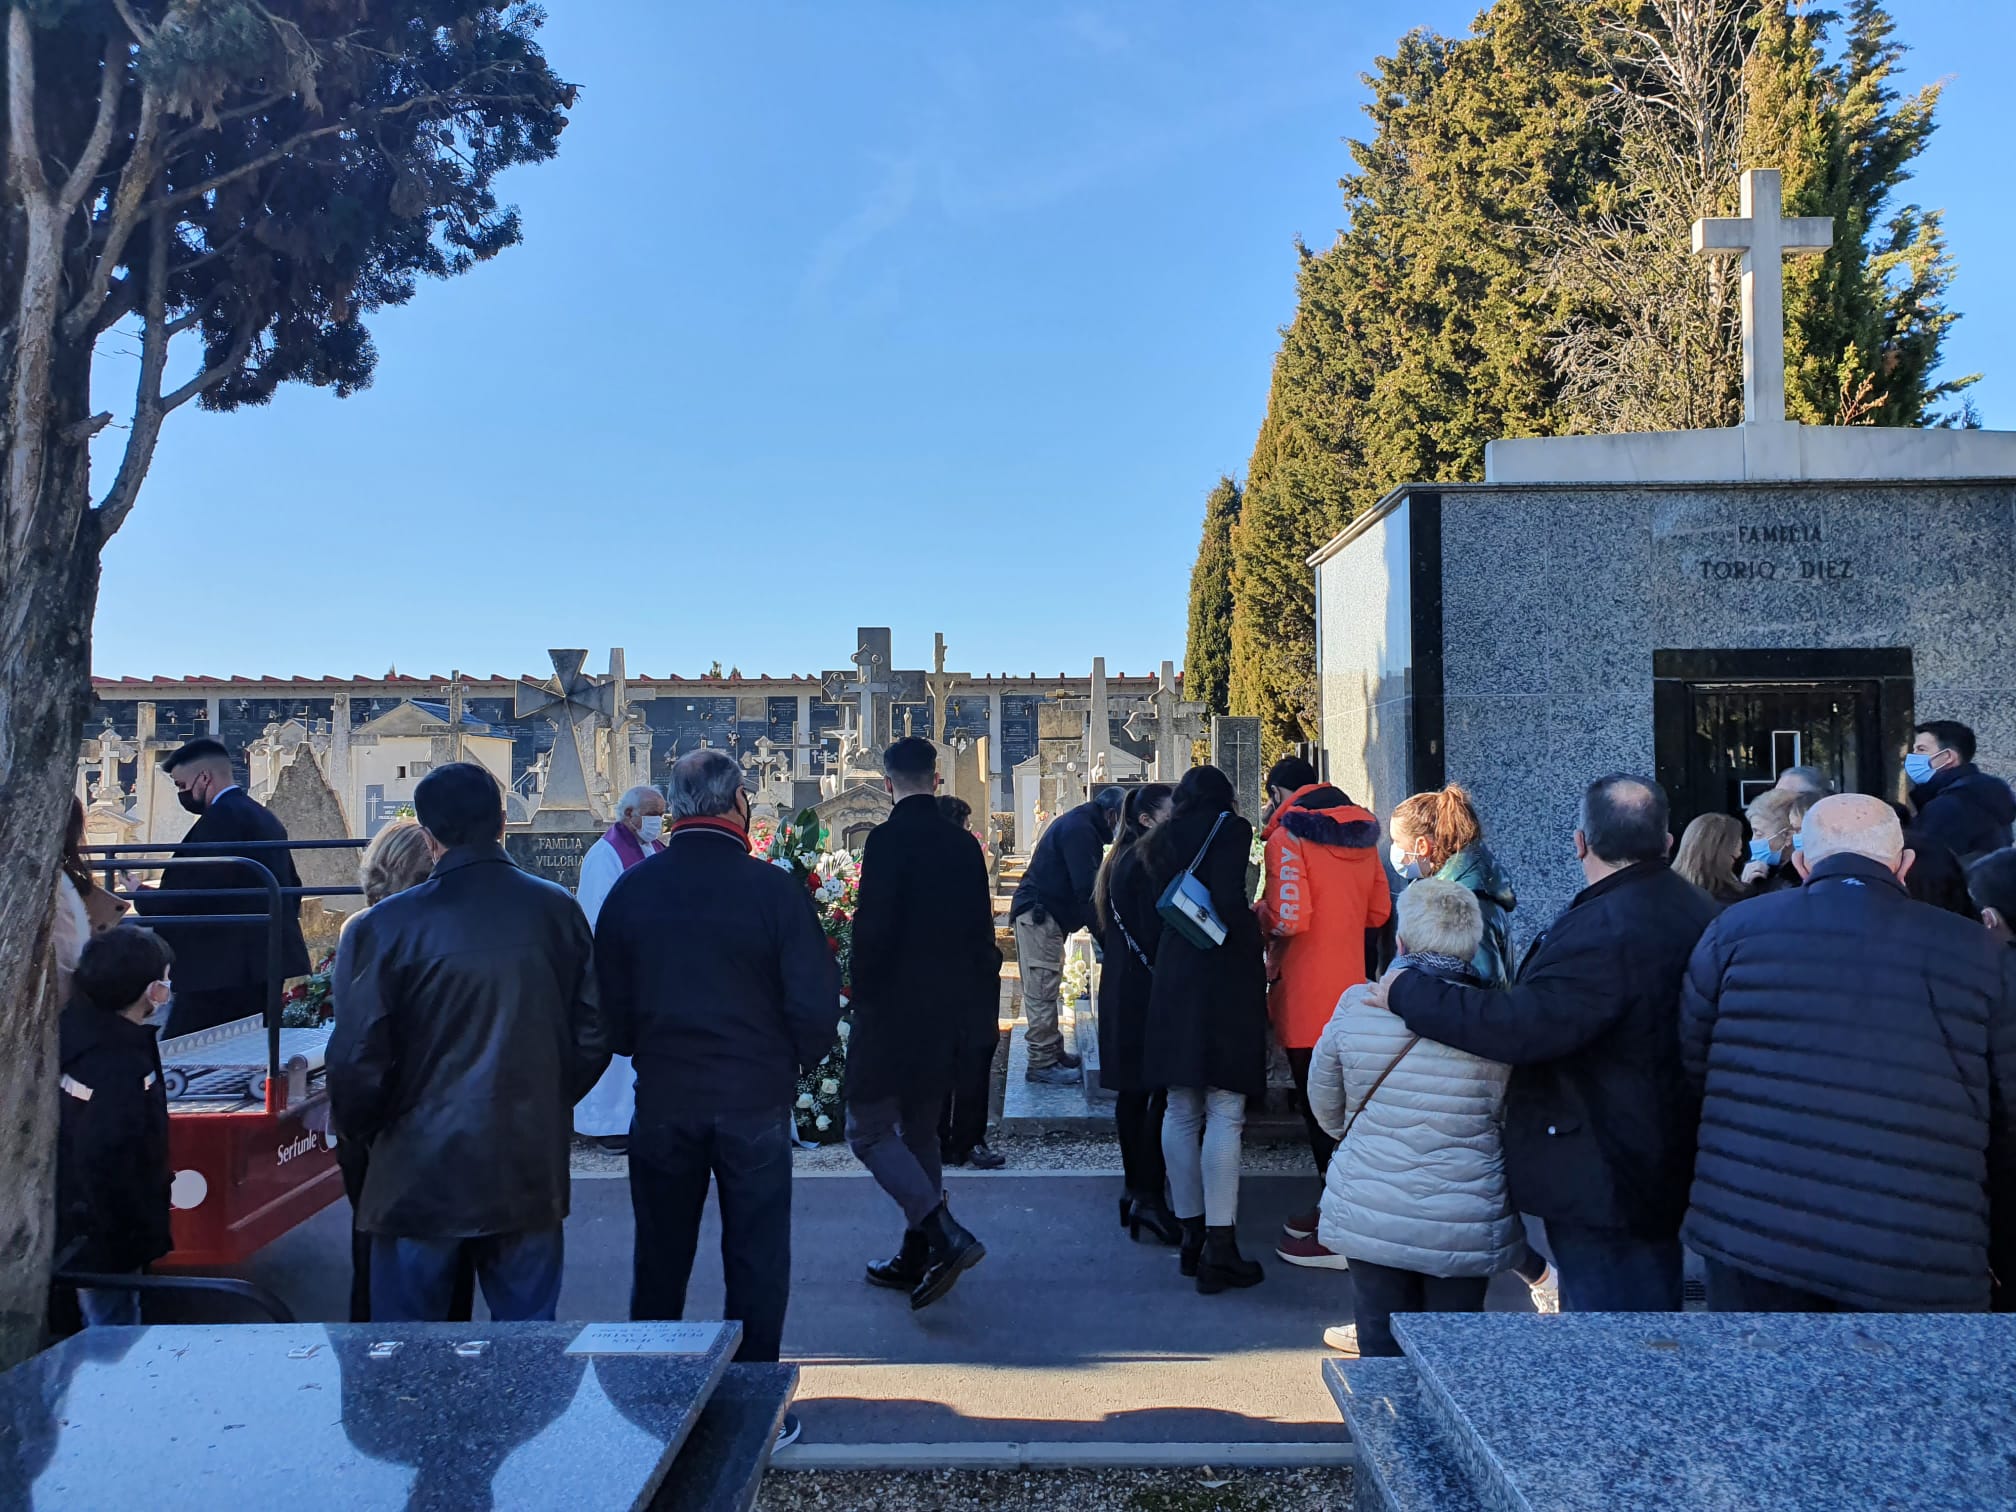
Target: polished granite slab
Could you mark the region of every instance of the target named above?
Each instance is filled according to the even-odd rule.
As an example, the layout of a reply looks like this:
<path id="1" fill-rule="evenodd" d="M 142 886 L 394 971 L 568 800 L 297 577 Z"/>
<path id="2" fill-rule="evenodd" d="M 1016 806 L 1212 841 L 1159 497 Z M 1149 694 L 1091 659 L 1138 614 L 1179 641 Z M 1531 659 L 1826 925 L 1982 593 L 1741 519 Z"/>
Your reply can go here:
<path id="1" fill-rule="evenodd" d="M 231 1506 L 332 1509 L 622 1508 L 649 1507 L 740 1341 L 740 1324 L 483 1324 L 440 1325 L 216 1326 L 85 1330 L 0 1377 L 0 1509 L 76 1509 L 136 1505 L 158 1512 L 211 1512 Z M 577 1343 L 620 1353 L 569 1352 Z"/>
<path id="2" fill-rule="evenodd" d="M 1508 1512 L 1753 1512 L 1839 1512 L 1841 1508 L 1910 1508 L 1917 1512 L 1985 1512 L 2016 1508 L 2016 1315 L 1416 1315 L 1397 1316 L 1394 1326 L 1440 1427 L 1483 1506 Z"/>
<path id="3" fill-rule="evenodd" d="M 1486 1505 L 1474 1492 L 1461 1463 L 1445 1441 L 1438 1418 L 1432 1412 L 1415 1366 L 1405 1359 L 1377 1358 L 1357 1360 L 1326 1359 L 1323 1368 L 1325 1381 L 1342 1412 L 1357 1451 L 1353 1475 L 1353 1512 L 1410 1512 L 1430 1508 L 1437 1512 L 1481 1512 Z"/>
<path id="4" fill-rule="evenodd" d="M 651 1512 L 751 1512 L 766 1473 L 777 1434 L 796 1390 L 799 1369 L 793 1365 L 754 1363 L 728 1365 L 651 1507 Z"/>

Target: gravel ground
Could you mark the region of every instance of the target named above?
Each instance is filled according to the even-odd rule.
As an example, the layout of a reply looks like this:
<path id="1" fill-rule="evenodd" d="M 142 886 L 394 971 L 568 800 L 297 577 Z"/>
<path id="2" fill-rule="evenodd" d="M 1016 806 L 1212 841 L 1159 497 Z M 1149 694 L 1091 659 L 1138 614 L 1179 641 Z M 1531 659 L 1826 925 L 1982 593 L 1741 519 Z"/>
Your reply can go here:
<path id="1" fill-rule="evenodd" d="M 1032 1171 L 1117 1170 L 1121 1166 L 1117 1144 L 1112 1135 L 1054 1134 L 1046 1135 L 996 1135 L 991 1147 L 1007 1158 L 1010 1170 Z M 1248 1141 L 1244 1147 L 1242 1169 L 1249 1174 L 1293 1174 L 1309 1170 L 1308 1148 L 1298 1138 L 1265 1142 Z M 843 1142 L 794 1152 L 794 1169 L 801 1174 L 861 1171 L 859 1164 Z M 574 1175 L 621 1175 L 628 1171 L 625 1158 L 578 1137 L 573 1143 L 572 1168 Z"/>
<path id="2" fill-rule="evenodd" d="M 765 1480 L 757 1505 L 759 1512 L 1106 1512 L 1330 1512 L 1349 1505 L 1350 1471 L 1342 1469 L 1207 1470 L 818 1472 L 773 1471 Z"/>

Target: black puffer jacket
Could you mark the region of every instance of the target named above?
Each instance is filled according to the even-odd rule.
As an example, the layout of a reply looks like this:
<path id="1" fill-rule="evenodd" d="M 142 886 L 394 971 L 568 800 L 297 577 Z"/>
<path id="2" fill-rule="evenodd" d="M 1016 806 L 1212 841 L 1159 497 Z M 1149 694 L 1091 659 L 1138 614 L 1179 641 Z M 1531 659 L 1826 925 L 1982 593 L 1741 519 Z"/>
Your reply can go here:
<path id="1" fill-rule="evenodd" d="M 1693 1192 L 1683 1236 L 1701 1254 L 1766 1278 L 1877 1311 L 1983 1309 L 1989 1304 L 1987 1166 L 1991 1135 L 2006 1135 L 2016 1100 L 2016 958 L 1976 924 L 1911 900 L 1882 864 L 1838 854 L 1815 865 L 1806 888 L 1735 904 L 1705 935 L 1690 964 L 1682 1005 L 1682 1052 L 1691 1084 L 1704 1095 Z"/>
<path id="2" fill-rule="evenodd" d="M 2012 844 L 2012 820 L 2016 820 L 2016 796 L 2004 780 L 1983 772 L 1971 762 L 1937 773 L 1930 782 L 1912 790 L 1912 800 L 1918 814 L 1914 830 L 1944 846 L 1964 862 Z"/>
<path id="3" fill-rule="evenodd" d="M 607 1068 L 609 1054 L 597 1006 L 590 928 L 571 894 L 516 868 L 498 843 L 450 849 L 425 882 L 364 911 L 342 937 L 331 985 L 337 1021 L 326 1051 L 332 1117 L 343 1135 L 370 1145 L 369 1167 L 356 1224 L 364 1232 L 414 1238 L 478 1237 L 551 1228 L 569 1213 L 572 1108 Z"/>
<path id="4" fill-rule="evenodd" d="M 59 1032 L 61 1079 L 58 1173 L 57 1238 L 59 1252 L 83 1240 L 68 1262 L 70 1269 L 116 1273 L 140 1270 L 172 1250 L 168 1116 L 155 1030 L 79 999 L 62 1013 Z"/>
<path id="5" fill-rule="evenodd" d="M 1679 993 L 1688 958 L 1718 906 L 1660 861 L 1635 864 L 1586 888 L 1532 946 L 1511 989 L 1469 987 L 1408 970 L 1391 983 L 1389 1005 L 1415 1033 L 1514 1067 L 1505 1104 L 1505 1153 L 1511 1197 L 1519 1212 L 1657 1239 L 1675 1235 L 1685 1210 L 1692 1155 L 1692 1109 L 1680 1068 L 1676 1028 Z"/>

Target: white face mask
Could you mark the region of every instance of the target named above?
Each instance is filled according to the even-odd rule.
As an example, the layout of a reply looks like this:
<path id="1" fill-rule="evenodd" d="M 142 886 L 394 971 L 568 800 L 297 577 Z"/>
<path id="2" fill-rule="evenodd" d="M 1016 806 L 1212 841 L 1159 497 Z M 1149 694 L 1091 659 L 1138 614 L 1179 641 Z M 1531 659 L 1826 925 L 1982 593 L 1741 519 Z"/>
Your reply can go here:
<path id="1" fill-rule="evenodd" d="M 1407 851 L 1397 840 L 1390 844 L 1389 856 L 1394 870 L 1403 878 L 1410 881 L 1417 880 L 1423 875 L 1419 859 Z"/>
<path id="2" fill-rule="evenodd" d="M 662 815 L 647 815 L 640 818 L 640 837 L 646 843 L 657 841 L 663 831 L 664 820 Z"/>

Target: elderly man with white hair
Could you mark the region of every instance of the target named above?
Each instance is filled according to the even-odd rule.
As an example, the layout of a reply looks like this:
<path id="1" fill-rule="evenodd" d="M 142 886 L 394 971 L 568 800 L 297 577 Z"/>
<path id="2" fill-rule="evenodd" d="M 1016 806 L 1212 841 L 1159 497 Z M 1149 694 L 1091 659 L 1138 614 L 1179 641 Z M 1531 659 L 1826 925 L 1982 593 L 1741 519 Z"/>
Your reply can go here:
<path id="1" fill-rule="evenodd" d="M 665 798 L 654 786 L 640 785 L 623 794 L 616 821 L 583 857 L 575 896 L 593 929 L 608 894 L 625 872 L 665 848 L 661 837 L 666 809 Z M 575 1106 L 574 1132 L 618 1151 L 626 1146 L 634 1109 L 634 1074 L 629 1056 L 613 1055 L 609 1067 L 592 1091 Z"/>
<path id="2" fill-rule="evenodd" d="M 1879 798 L 1845 793 L 1822 799 L 1806 814 L 1796 861 L 1805 885 L 1736 904 L 1711 925 L 1691 959 L 1681 1002 L 1682 1064 L 1702 1103 L 1695 1177 L 1682 1238 L 1707 1260 L 1709 1304 L 1716 1311 L 1979 1311 L 1990 1306 L 1988 1169 L 1991 1147 L 2016 1134 L 2016 957 L 1971 920 L 1910 899 L 1902 882 L 1914 862 L 1894 812 Z"/>

